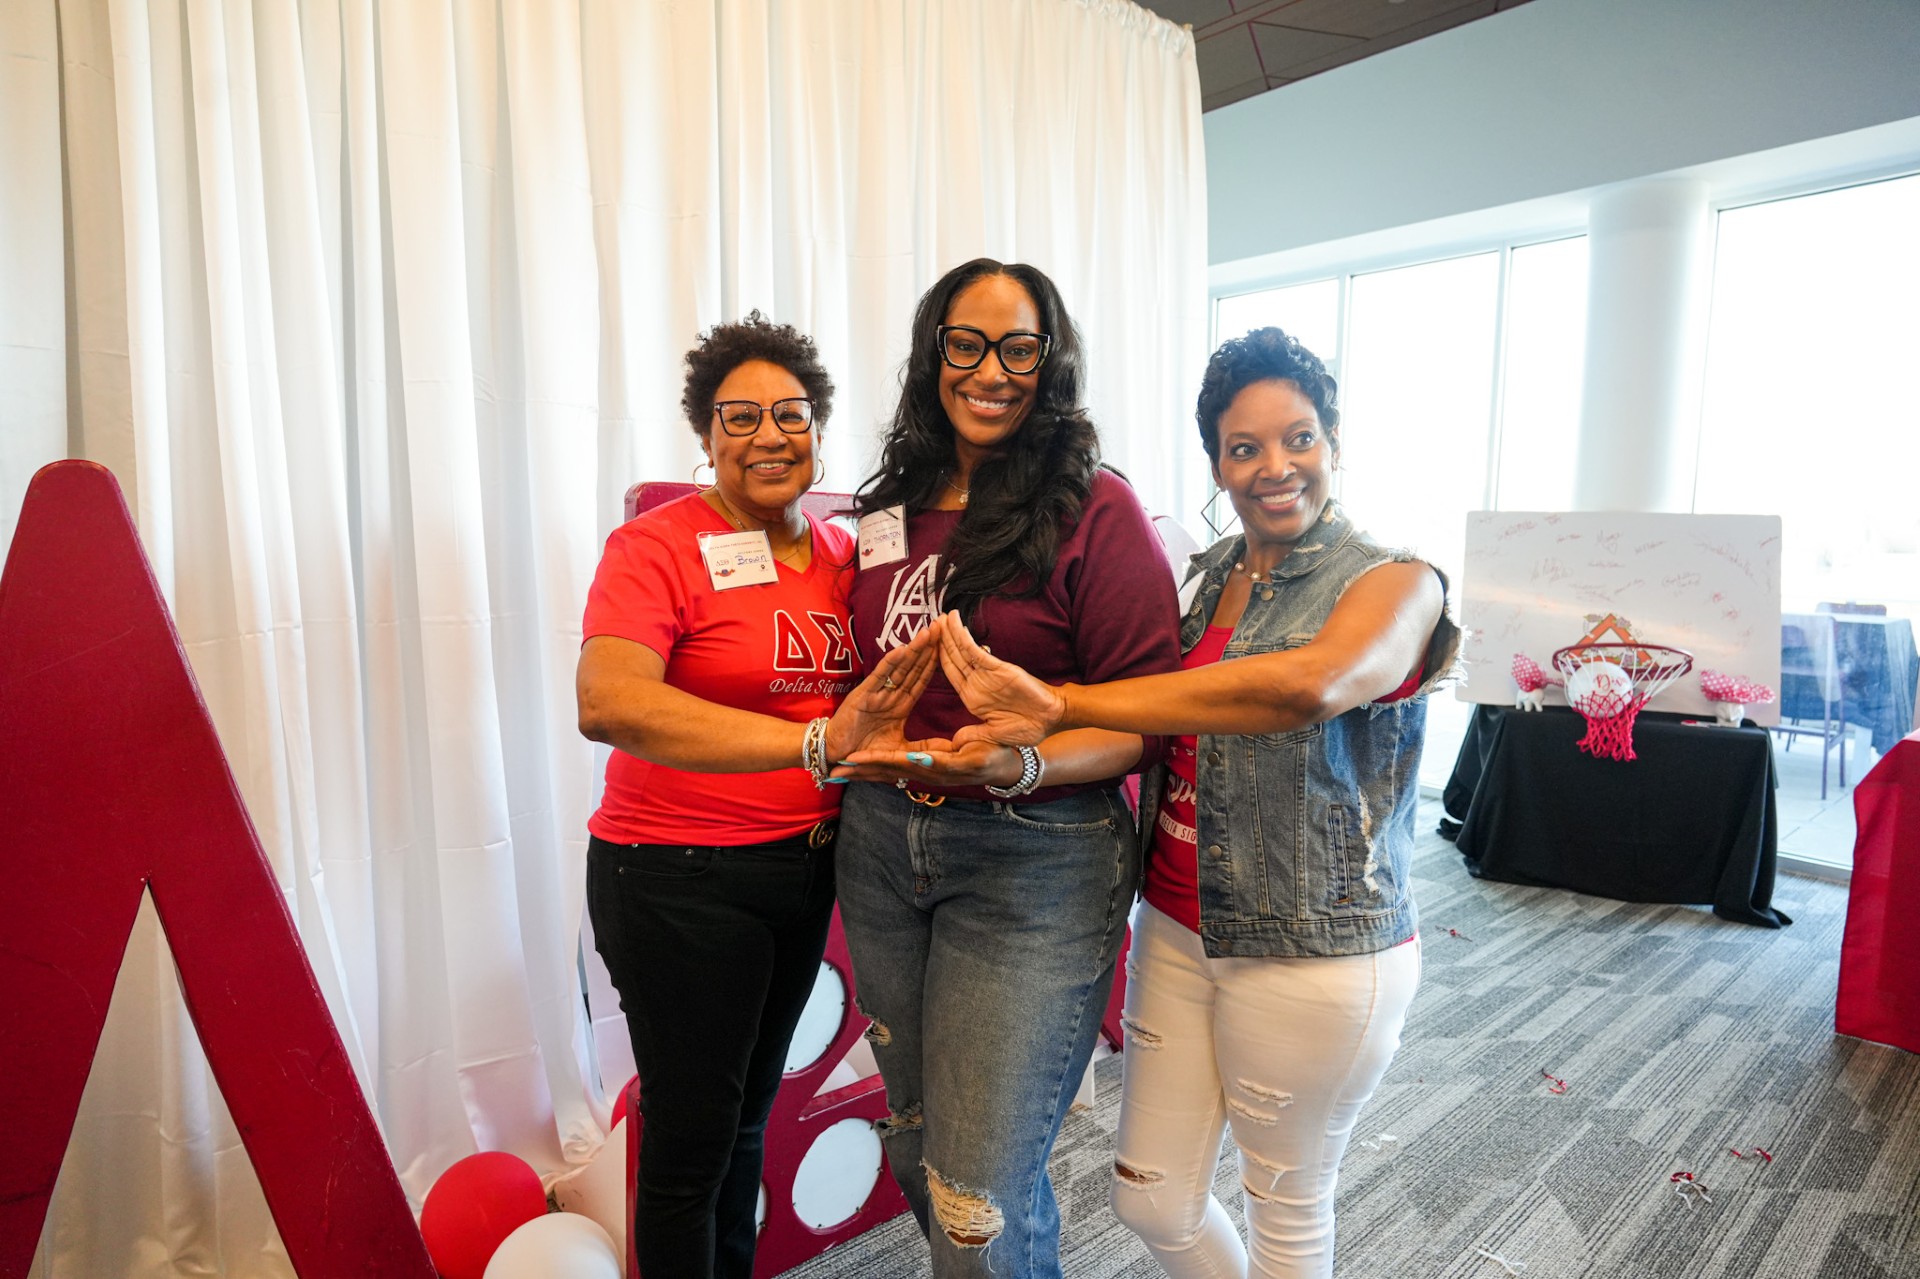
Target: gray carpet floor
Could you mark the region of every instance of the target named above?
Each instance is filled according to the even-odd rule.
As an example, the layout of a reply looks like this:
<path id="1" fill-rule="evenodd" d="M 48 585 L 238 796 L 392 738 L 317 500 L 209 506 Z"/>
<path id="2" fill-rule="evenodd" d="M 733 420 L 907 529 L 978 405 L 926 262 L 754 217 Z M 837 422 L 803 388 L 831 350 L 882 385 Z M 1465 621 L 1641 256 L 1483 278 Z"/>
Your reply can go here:
<path id="1" fill-rule="evenodd" d="M 1832 1034 L 1845 888 L 1783 875 L 1773 901 L 1797 922 L 1781 932 L 1724 922 L 1703 908 L 1640 905 L 1470 879 L 1450 843 L 1424 834 L 1414 863 L 1426 968 L 1397 1059 L 1362 1117 L 1343 1166 L 1338 1201 L 1337 1279 L 1504 1279 L 1503 1260 L 1525 1279 L 1920 1279 L 1920 1056 Z M 1106 1207 L 1121 1059 L 1101 1063 L 1097 1107 L 1068 1118 L 1051 1169 L 1062 1208 L 1064 1267 L 1071 1279 L 1158 1275 L 1159 1269 Z M 905 1216 L 788 1272 L 794 1279 L 894 1279 L 927 1274 L 924 1243 Z M 1238 1221 L 1241 1199 L 1235 1160 L 1223 1159 L 1215 1189 Z M 1692 1171 L 1712 1202 L 1684 1202 L 1670 1177 Z M 1420 829 L 1432 831 L 1438 807 L 1425 804 Z M 1731 1155 L 1764 1146 L 1773 1162 Z M 1543 1070 L 1567 1083 L 1555 1096 Z"/>

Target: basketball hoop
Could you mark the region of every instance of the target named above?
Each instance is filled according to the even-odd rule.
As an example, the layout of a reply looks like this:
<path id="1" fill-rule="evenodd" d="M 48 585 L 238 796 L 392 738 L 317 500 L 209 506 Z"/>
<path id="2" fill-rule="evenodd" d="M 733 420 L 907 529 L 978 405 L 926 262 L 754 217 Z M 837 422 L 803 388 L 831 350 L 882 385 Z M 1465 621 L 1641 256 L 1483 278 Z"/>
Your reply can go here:
<path id="1" fill-rule="evenodd" d="M 1589 730 L 1578 746 L 1594 756 L 1626 761 L 1637 758 L 1632 745 L 1632 730 L 1638 711 L 1667 686 L 1691 669 L 1693 656 L 1679 648 L 1636 642 L 1584 642 L 1556 650 L 1551 661 L 1565 678 L 1568 703 L 1586 719 Z"/>

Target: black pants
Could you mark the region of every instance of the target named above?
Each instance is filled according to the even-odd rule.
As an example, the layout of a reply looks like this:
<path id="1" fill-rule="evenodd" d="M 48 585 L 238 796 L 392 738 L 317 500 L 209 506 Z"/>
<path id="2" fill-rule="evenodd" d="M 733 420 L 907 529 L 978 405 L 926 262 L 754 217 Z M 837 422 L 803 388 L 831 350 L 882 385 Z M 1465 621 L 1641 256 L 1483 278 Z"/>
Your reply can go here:
<path id="1" fill-rule="evenodd" d="M 607 965 L 626 1016 L 640 1080 L 643 1127 L 632 1227 L 641 1273 L 651 1279 L 750 1279 L 757 1231 L 756 1212 L 767 1119 L 781 1081 L 789 1042 L 817 979 L 834 901 L 832 844 L 815 849 L 803 838 L 771 845 L 716 847 L 611 844 L 594 837 L 589 845 L 587 902 L 598 950 Z"/>

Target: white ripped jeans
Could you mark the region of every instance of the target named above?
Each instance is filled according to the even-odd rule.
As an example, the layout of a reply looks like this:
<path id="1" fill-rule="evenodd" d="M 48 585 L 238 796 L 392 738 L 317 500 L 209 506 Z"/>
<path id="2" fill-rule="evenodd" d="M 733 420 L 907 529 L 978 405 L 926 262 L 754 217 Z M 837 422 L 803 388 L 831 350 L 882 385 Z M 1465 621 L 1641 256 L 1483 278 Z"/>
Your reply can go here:
<path id="1" fill-rule="evenodd" d="M 1421 972 L 1419 941 L 1364 955 L 1296 958 L 1208 958 L 1198 936 L 1143 901 L 1135 910 L 1124 1021 L 1128 1035 L 1111 1202 L 1119 1220 L 1140 1236 L 1168 1274 L 1184 1279 L 1255 1276 L 1290 1279 L 1324 1279 L 1332 1274 L 1335 1189 L 1339 1164 L 1359 1113 L 1391 1062 Z M 1224 1125 L 1230 1123 L 1239 1149 L 1248 1231 L 1247 1247 L 1211 1189 Z"/>

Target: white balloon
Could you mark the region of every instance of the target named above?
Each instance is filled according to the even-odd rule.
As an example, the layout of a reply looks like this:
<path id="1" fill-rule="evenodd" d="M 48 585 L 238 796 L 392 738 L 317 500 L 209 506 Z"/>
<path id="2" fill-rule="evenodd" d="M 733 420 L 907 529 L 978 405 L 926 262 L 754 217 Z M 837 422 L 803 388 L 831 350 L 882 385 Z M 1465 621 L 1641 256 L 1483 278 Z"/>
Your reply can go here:
<path id="1" fill-rule="evenodd" d="M 627 1234 L 627 1120 L 623 1116 L 588 1163 L 555 1181 L 550 1188 L 561 1211 L 582 1215 L 601 1226 L 614 1244 L 616 1255 L 625 1255 Z"/>
<path id="2" fill-rule="evenodd" d="M 1581 665 L 1566 681 L 1566 694 L 1569 705 L 1586 714 L 1604 718 L 1624 709 L 1624 701 L 1632 695 L 1632 680 L 1621 664 L 1605 660 L 1593 660 Z"/>
<path id="3" fill-rule="evenodd" d="M 622 1260 L 607 1232 L 586 1216 L 562 1212 L 538 1216 L 515 1229 L 499 1246 L 485 1269 L 484 1279 L 623 1279 Z"/>

